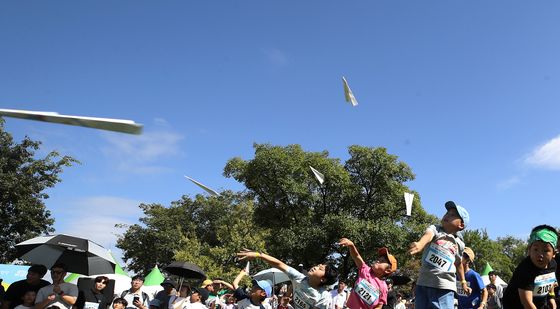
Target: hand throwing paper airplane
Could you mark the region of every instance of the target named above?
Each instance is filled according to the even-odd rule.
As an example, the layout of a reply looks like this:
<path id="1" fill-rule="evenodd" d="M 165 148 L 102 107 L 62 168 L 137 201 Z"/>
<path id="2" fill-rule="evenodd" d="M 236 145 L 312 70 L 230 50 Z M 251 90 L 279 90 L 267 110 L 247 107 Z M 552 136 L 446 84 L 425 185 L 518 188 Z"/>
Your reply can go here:
<path id="1" fill-rule="evenodd" d="M 130 120 L 103 118 L 62 115 L 55 112 L 29 111 L 23 110 L 0 109 L 0 116 L 4 116 L 16 118 L 40 121 L 85 127 L 119 132 L 133 134 L 141 134 L 143 126 Z"/>
<path id="2" fill-rule="evenodd" d="M 219 193 L 212 189 L 197 181 L 188 176 L 183 176 L 204 190 L 208 193 L 214 196 L 218 196 L 219 194 Z"/>
<path id="3" fill-rule="evenodd" d="M 406 206 L 406 212 L 407 216 L 411 216 L 412 205 L 414 197 L 414 194 L 406 192 L 405 191 L 404 195 Z"/>
<path id="4" fill-rule="evenodd" d="M 321 185 L 324 183 L 324 175 L 311 166 L 309 166 L 315 177 Z"/>
<path id="5" fill-rule="evenodd" d="M 344 89 L 345 96 L 345 100 L 350 103 L 354 106 L 357 106 L 358 104 L 358 103 L 350 88 L 346 79 L 344 78 L 346 77 L 342 77 Z"/>

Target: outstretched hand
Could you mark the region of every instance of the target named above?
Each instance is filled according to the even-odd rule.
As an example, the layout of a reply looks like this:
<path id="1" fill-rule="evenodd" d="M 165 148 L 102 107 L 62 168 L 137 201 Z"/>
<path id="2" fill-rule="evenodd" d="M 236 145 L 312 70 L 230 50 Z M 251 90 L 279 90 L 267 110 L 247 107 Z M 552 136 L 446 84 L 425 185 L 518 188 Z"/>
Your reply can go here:
<path id="1" fill-rule="evenodd" d="M 423 250 L 418 242 L 414 242 L 410 244 L 409 248 L 408 253 L 412 255 L 416 254 L 421 251 Z"/>
<path id="2" fill-rule="evenodd" d="M 247 260 L 252 260 L 258 256 L 259 255 L 261 255 L 257 252 L 255 252 L 251 250 L 245 248 L 236 254 L 238 258 L 240 261 Z"/>
<path id="3" fill-rule="evenodd" d="M 341 238 L 338 243 L 340 246 L 344 246 L 348 247 L 349 246 L 353 246 L 354 244 L 353 242 L 346 238 Z"/>

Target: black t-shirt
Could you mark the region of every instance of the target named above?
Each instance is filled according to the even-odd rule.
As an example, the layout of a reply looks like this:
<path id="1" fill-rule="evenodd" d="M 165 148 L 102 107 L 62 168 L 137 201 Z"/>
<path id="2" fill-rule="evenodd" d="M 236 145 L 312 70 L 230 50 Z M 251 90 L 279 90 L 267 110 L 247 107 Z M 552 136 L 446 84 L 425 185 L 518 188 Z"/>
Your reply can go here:
<path id="1" fill-rule="evenodd" d="M 557 265 L 554 259 L 549 263 L 546 269 L 541 269 L 537 267 L 531 262 L 530 257 L 526 257 L 516 268 L 508 285 L 504 292 L 503 301 L 503 306 L 505 309 L 514 308 L 523 308 L 519 295 L 518 289 L 533 291 L 533 302 L 537 308 L 546 308 L 547 304 L 548 294 L 553 287 L 556 280 L 555 274 Z"/>
<path id="2" fill-rule="evenodd" d="M 9 308 L 12 309 L 17 306 L 23 303 L 21 298 L 24 296 L 25 292 L 29 290 L 33 290 L 36 292 L 43 287 L 47 286 L 51 284 L 47 281 L 41 279 L 37 285 L 31 285 L 25 280 L 17 281 L 11 284 L 5 294 L 4 300 L 11 302 Z"/>
<path id="3" fill-rule="evenodd" d="M 86 302 L 96 303 L 100 305 L 99 306 L 98 309 L 106 309 L 109 304 L 110 304 L 111 300 L 106 301 L 103 293 L 95 293 L 90 287 L 89 289 L 81 290 L 79 292 L 77 300 L 75 305 L 79 309 L 85 308 L 84 307 Z"/>

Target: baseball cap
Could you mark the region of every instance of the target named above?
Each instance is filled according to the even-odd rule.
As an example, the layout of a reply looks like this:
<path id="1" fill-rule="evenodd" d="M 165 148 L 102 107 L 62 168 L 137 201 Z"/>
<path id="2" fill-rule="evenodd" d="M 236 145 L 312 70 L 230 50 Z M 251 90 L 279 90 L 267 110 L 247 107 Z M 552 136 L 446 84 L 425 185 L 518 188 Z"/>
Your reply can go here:
<path id="1" fill-rule="evenodd" d="M 164 281 L 160 284 L 160 285 L 164 287 L 167 285 L 171 286 L 176 289 L 177 288 L 177 284 L 173 281 L 168 279 Z"/>
<path id="2" fill-rule="evenodd" d="M 256 281 L 258 280 L 252 280 L 252 282 L 253 286 L 257 286 L 261 289 L 264 290 L 268 298 L 272 296 L 272 287 L 270 283 L 268 281 L 264 280 Z"/>
<path id="3" fill-rule="evenodd" d="M 470 247 L 465 247 L 463 253 L 464 254 L 466 254 L 469 258 L 470 261 L 474 261 L 475 257 L 475 255 L 473 251 Z"/>
<path id="4" fill-rule="evenodd" d="M 203 303 L 207 300 L 209 296 L 209 292 L 205 289 L 203 288 L 195 287 L 192 292 L 194 293 L 198 293 L 200 295 L 201 303 Z"/>
<path id="5" fill-rule="evenodd" d="M 201 286 L 203 288 L 204 288 L 209 285 L 212 285 L 213 283 L 213 281 L 209 279 L 205 279 L 207 280 L 204 280 Z"/>
<path id="6" fill-rule="evenodd" d="M 388 252 L 388 248 L 384 247 L 378 250 L 378 255 L 381 256 L 386 256 L 390 263 L 391 267 L 391 271 L 393 272 L 397 270 L 397 261 L 395 257 Z"/>
<path id="7" fill-rule="evenodd" d="M 465 226 L 467 226 L 469 222 L 469 218 L 470 218 L 469 214 L 465 208 L 459 205 L 452 201 L 449 201 L 445 203 L 445 207 L 447 210 L 452 209 L 456 209 Z"/>

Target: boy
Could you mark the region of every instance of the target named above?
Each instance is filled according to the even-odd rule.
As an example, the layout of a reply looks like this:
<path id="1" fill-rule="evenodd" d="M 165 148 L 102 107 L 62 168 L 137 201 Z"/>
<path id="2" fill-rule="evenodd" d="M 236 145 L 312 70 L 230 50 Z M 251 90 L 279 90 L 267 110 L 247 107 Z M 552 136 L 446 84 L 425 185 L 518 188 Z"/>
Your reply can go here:
<path id="1" fill-rule="evenodd" d="M 397 261 L 393 255 L 389 254 L 387 248 L 380 248 L 378 251 L 379 258 L 370 266 L 367 265 L 359 253 L 353 242 L 345 238 L 339 239 L 339 245 L 348 247 L 352 258 L 358 270 L 358 277 L 351 292 L 347 302 L 347 307 L 352 309 L 357 308 L 365 309 L 380 308 L 387 303 L 388 288 L 384 279 L 391 274 L 397 269 Z"/>
<path id="2" fill-rule="evenodd" d="M 36 291 L 32 290 L 27 290 L 24 294 L 22 298 L 22 304 L 19 305 L 14 308 L 16 309 L 30 309 L 34 307 L 35 300 L 36 296 Z"/>
<path id="3" fill-rule="evenodd" d="M 444 203 L 447 210 L 441 221 L 441 225 L 436 226 L 432 225 L 428 227 L 425 233 L 418 242 L 413 242 L 410 246 L 409 253 L 413 255 L 423 251 L 421 266 L 417 282 L 415 293 L 415 309 L 434 308 L 454 308 L 454 295 L 457 289 L 456 278 L 457 273 L 461 286 L 467 296 L 471 291 L 464 278 L 464 271 L 461 262 L 462 255 L 464 248 L 464 242 L 457 234 L 468 226 L 469 219 L 469 215 L 466 209 L 451 201 Z"/>
<path id="4" fill-rule="evenodd" d="M 486 286 L 486 288 L 488 292 L 488 296 L 487 309 L 501 309 L 502 307 L 500 299 L 498 296 L 497 291 L 497 287 L 495 284 L 491 283 Z"/>
<path id="5" fill-rule="evenodd" d="M 192 293 L 190 297 L 190 303 L 189 303 L 183 308 L 192 309 L 207 309 L 207 308 L 204 303 L 205 303 L 208 298 L 209 294 L 208 290 L 203 288 L 202 288 L 197 287 L 193 288 Z"/>
<path id="6" fill-rule="evenodd" d="M 465 279 L 471 291 L 470 295 L 467 295 L 460 286 L 457 287 L 458 301 L 458 309 L 472 309 L 476 308 L 480 309 L 484 309 L 487 303 L 488 295 L 483 280 L 479 274 L 470 268 L 470 266 L 473 262 L 475 258 L 474 251 L 468 247 L 464 248 L 462 261 Z"/>
<path id="7" fill-rule="evenodd" d="M 272 297 L 272 288 L 271 284 L 267 281 L 263 280 L 259 281 L 255 280 L 252 280 L 252 288 L 249 294 L 248 294 L 242 289 L 237 286 L 241 280 L 246 274 L 245 269 L 242 269 L 238 275 L 233 281 L 232 285 L 235 290 L 234 295 L 238 302 L 237 303 L 238 309 L 258 309 L 271 308 L 268 304 L 263 304 L 264 300 L 268 297 Z"/>
<path id="8" fill-rule="evenodd" d="M 556 283 L 556 278 L 555 273 L 557 265 L 554 259 L 555 253 L 555 249 L 557 245 L 558 235 L 555 229 L 548 225 L 540 225 L 532 229 L 529 239 L 528 255 L 517 267 L 514 272 L 504 293 L 503 302 L 504 308 L 547 308 L 548 302 L 555 308 L 554 298 L 549 296 L 550 293 Z"/>
<path id="9" fill-rule="evenodd" d="M 245 249 L 237 254 L 240 260 L 260 258 L 271 266 L 283 271 L 291 280 L 293 288 L 294 307 L 297 309 L 310 309 L 312 308 L 327 309 L 330 303 L 330 294 L 324 287 L 334 284 L 337 280 L 337 270 L 330 265 L 320 264 L 313 267 L 309 270 L 307 276 L 303 274 L 279 260 L 269 255 Z"/>

